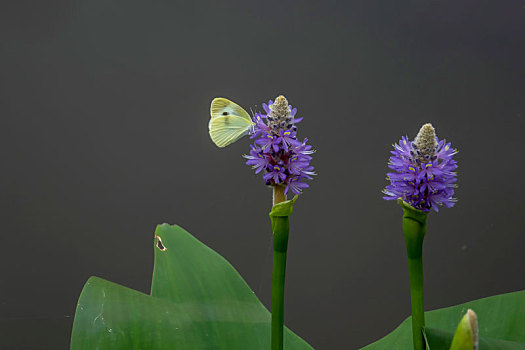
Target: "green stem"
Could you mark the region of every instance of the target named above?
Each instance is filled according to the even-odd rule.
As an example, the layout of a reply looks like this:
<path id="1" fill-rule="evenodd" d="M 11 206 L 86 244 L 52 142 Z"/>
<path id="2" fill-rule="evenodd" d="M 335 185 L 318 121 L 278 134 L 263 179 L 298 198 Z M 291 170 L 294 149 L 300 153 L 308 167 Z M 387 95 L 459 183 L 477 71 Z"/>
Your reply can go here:
<path id="1" fill-rule="evenodd" d="M 408 260 L 409 271 L 410 287 L 412 322 L 412 326 L 414 350 L 421 350 L 425 349 L 423 335 L 423 331 L 425 326 L 424 309 L 423 273 L 422 263 L 422 259 L 409 259 Z"/>
<path id="2" fill-rule="evenodd" d="M 426 231 L 426 225 L 427 213 L 416 209 L 405 202 L 398 200 L 398 202 L 402 207 L 404 212 L 403 219 L 403 232 L 407 251 L 409 274 L 411 302 L 412 322 L 413 346 L 414 350 L 425 350 L 425 345 L 423 333 L 425 327 L 424 308 L 423 268 L 422 261 L 422 250 L 423 242 Z"/>
<path id="3" fill-rule="evenodd" d="M 286 261 L 287 251 L 281 252 L 274 249 L 273 262 L 272 287 L 272 307 L 271 330 L 271 350 L 283 350 L 283 336 L 284 314 L 284 295 L 285 277 Z"/>
<path id="4" fill-rule="evenodd" d="M 284 294 L 286 265 L 289 231 L 289 215 L 291 214 L 293 204 L 297 198 L 287 202 L 283 190 L 285 188 L 278 187 L 274 187 L 274 205 L 270 217 L 272 222 L 273 242 L 273 265 L 272 280 L 271 335 L 271 350 L 283 350 L 284 305 Z"/>

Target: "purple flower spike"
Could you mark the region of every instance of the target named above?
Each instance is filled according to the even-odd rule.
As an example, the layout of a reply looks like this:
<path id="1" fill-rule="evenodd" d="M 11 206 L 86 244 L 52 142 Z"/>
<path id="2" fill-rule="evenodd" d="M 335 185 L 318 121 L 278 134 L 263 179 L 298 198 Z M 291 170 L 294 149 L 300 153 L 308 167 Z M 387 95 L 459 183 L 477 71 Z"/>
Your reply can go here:
<path id="1" fill-rule="evenodd" d="M 266 114 L 256 113 L 253 119 L 255 123 L 251 138 L 255 138 L 255 144 L 251 146 L 250 154 L 243 156 L 247 159 L 246 164 L 251 165 L 255 172 L 259 173 L 264 170 L 263 177 L 267 185 L 276 186 L 285 186 L 285 193 L 292 192 L 300 195 L 304 189 L 310 186 L 302 180 L 311 179 L 315 175 L 313 166 L 309 165 L 313 154 L 312 146 L 306 144 L 307 138 L 302 142 L 297 139 L 297 129 L 295 125 L 299 118 L 295 119 L 297 109 L 290 106 L 284 96 L 279 96 L 274 102 L 270 100 L 267 104 L 263 104 L 263 108 Z"/>
<path id="2" fill-rule="evenodd" d="M 387 173 L 387 178 L 391 183 L 383 191 L 385 200 L 394 200 L 400 198 L 418 210 L 428 212 L 431 208 L 437 212 L 439 206 L 453 207 L 457 199 L 453 198 L 457 178 L 454 171 L 457 167 L 457 162 L 451 158 L 458 152 L 450 147 L 452 146 L 444 140 L 439 140 L 436 135 L 435 130 L 431 124 L 424 124 L 420 130 L 414 141 L 409 141 L 407 137 L 403 137 L 395 146 L 389 161 L 388 167 L 396 172 Z"/>

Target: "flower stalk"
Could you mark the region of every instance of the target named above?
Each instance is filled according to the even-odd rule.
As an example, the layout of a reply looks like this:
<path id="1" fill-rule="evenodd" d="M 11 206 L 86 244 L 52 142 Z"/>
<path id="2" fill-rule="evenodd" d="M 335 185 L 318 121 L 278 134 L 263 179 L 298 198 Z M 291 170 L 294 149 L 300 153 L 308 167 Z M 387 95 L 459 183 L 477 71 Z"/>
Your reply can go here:
<path id="1" fill-rule="evenodd" d="M 424 293 L 422 255 L 422 250 L 423 242 L 426 231 L 426 221 L 428 213 L 417 209 L 400 199 L 398 201 L 404 211 L 403 218 L 403 231 L 407 252 L 409 274 L 411 303 L 412 321 L 413 344 L 414 350 L 425 350 L 425 345 L 423 332 L 425 327 L 424 304 Z"/>
<path id="2" fill-rule="evenodd" d="M 388 166 L 392 171 L 386 174 L 390 183 L 383 191 L 385 200 L 397 200 L 404 212 L 403 217 L 403 231 L 407 253 L 409 273 L 412 319 L 413 346 L 414 350 L 422 350 L 426 349 L 424 332 L 425 324 L 422 253 L 423 241 L 425 236 L 427 215 L 432 210 L 437 212 L 440 206 L 449 208 L 455 205 L 457 199 L 453 197 L 457 179 L 455 171 L 458 163 L 452 157 L 458 152 L 448 143 L 444 140 L 439 140 L 433 126 L 429 123 L 425 123 L 420 129 L 415 139 L 411 141 L 405 136 L 394 147 Z"/>
<path id="3" fill-rule="evenodd" d="M 311 180 L 315 174 L 314 167 L 310 165 L 314 151 L 306 138 L 301 141 L 297 138 L 297 125 L 303 118 L 296 118 L 297 108 L 293 108 L 284 96 L 280 95 L 273 101 L 263 104 L 265 113 L 256 113 L 250 122 L 245 120 L 240 124 L 249 123 L 251 138 L 256 140 L 252 146 L 249 155 L 243 155 L 247 159 L 246 164 L 251 165 L 257 174 L 261 172 L 266 185 L 273 188 L 273 205 L 270 215 L 272 225 L 273 245 L 271 341 L 271 350 L 283 350 L 284 304 L 284 295 L 286 264 L 289 232 L 289 221 L 288 217 L 292 211 L 293 205 L 299 194 L 309 186 L 304 180 Z M 222 98 L 213 99 L 211 108 L 210 135 L 212 139 L 219 147 L 223 147 L 235 141 L 244 135 L 243 129 L 239 132 L 237 127 L 229 127 L 228 122 L 229 108 L 242 115 L 248 116 L 247 112 L 233 102 Z M 289 190 L 296 195 L 292 200 L 286 200 Z"/>
<path id="4" fill-rule="evenodd" d="M 285 192 L 285 187 L 281 186 L 273 186 L 273 205 L 275 205 L 284 201 L 286 201 L 287 198 Z"/>
<path id="5" fill-rule="evenodd" d="M 271 345 L 271 350 L 283 350 L 284 305 L 284 295 L 286 266 L 289 232 L 289 216 L 292 212 L 294 203 L 297 198 L 297 195 L 291 200 L 287 201 L 283 186 L 274 186 L 274 205 L 270 214 L 272 224 L 273 240 L 273 261 L 272 284 Z"/>

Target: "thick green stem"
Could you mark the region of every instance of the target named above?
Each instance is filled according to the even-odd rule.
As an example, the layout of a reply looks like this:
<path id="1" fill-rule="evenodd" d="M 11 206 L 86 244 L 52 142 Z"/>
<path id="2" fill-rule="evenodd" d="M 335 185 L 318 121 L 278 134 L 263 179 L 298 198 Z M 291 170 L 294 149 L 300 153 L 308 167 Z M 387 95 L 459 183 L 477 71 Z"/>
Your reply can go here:
<path id="1" fill-rule="evenodd" d="M 273 262 L 272 287 L 272 301 L 271 336 L 271 350 L 283 350 L 283 336 L 284 314 L 284 295 L 285 277 L 286 261 L 287 251 L 279 252 L 274 249 Z"/>
<path id="2" fill-rule="evenodd" d="M 423 273 L 422 263 L 422 259 L 410 259 L 409 257 L 408 261 L 410 285 L 411 306 L 412 318 L 412 326 L 414 350 L 421 350 L 425 349 L 423 335 L 423 331 L 425 326 L 424 309 Z"/>
<path id="3" fill-rule="evenodd" d="M 413 344 L 414 350 L 425 350 L 425 345 L 423 333 L 425 325 L 424 310 L 423 268 L 422 261 L 422 250 L 423 242 L 426 231 L 426 225 L 427 213 L 414 208 L 407 203 L 400 200 L 398 202 L 402 207 L 404 212 L 403 219 L 403 232 L 407 251 L 409 274 L 411 302 L 412 322 Z"/>
<path id="4" fill-rule="evenodd" d="M 283 199 L 284 193 L 276 193 L 279 188 L 274 188 L 274 205 L 270 217 L 272 222 L 273 242 L 273 265 L 272 280 L 271 335 L 271 350 L 283 350 L 284 303 L 284 297 L 285 277 L 287 253 L 289 233 L 289 216 L 292 211 L 292 206 L 296 199 L 279 203 L 275 203 L 275 199 L 279 198 Z"/>

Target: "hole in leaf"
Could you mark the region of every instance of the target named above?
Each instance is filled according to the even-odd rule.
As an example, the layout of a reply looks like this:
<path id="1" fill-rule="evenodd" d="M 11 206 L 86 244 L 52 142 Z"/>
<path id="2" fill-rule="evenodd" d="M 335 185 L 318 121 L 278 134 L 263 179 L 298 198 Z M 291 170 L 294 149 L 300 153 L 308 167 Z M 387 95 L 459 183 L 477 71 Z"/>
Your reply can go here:
<path id="1" fill-rule="evenodd" d="M 156 247 L 161 251 L 166 251 L 167 249 L 163 244 L 160 236 L 155 236 L 156 240 Z"/>

